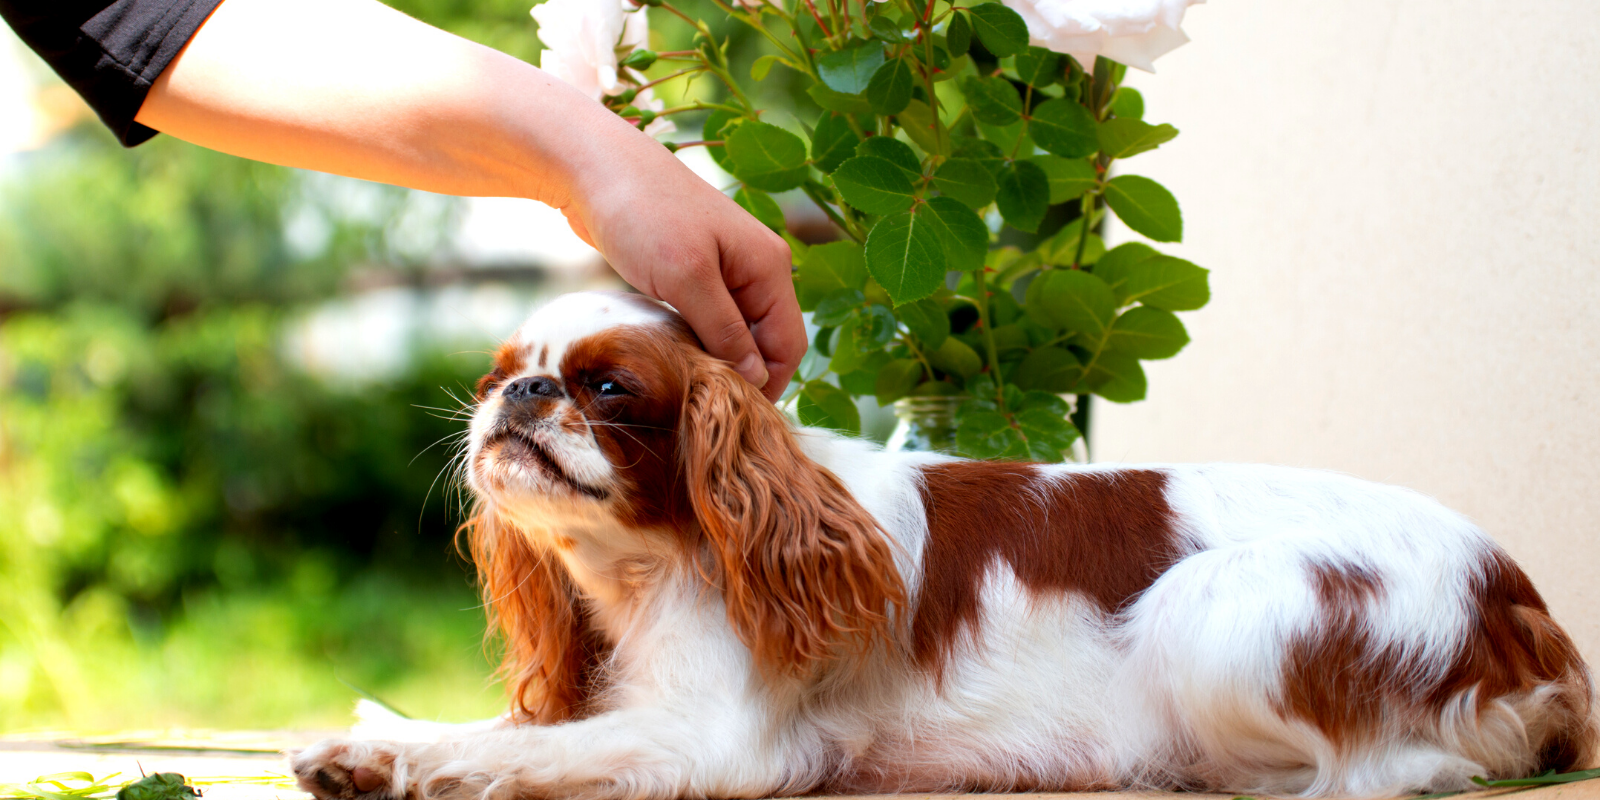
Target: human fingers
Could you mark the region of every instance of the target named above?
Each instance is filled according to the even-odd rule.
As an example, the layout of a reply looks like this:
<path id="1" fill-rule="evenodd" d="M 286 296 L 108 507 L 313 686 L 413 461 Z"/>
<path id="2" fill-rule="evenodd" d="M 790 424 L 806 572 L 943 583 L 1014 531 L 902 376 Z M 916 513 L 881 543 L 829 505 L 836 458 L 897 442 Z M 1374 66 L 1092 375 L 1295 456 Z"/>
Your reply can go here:
<path id="1" fill-rule="evenodd" d="M 724 281 L 717 247 L 713 245 L 704 252 L 676 264 L 661 264 L 649 282 L 654 291 L 647 292 L 670 304 L 679 311 L 711 355 L 729 362 L 742 377 L 760 389 L 769 384 L 769 376 L 765 361 L 746 320 Z"/>
<path id="2" fill-rule="evenodd" d="M 775 403 L 787 386 L 807 348 L 805 330 L 791 276 L 791 255 L 787 243 L 764 227 L 722 244 L 722 267 L 724 280 L 762 355 L 769 378 L 762 392 Z"/>

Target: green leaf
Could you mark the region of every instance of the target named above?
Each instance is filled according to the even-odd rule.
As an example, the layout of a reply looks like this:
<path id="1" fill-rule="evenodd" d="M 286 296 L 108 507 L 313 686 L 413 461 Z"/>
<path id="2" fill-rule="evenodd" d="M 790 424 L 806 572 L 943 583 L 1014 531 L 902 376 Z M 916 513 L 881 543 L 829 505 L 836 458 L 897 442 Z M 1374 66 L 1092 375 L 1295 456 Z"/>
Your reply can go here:
<path id="1" fill-rule="evenodd" d="M 837 92 L 819 81 L 807 89 L 807 93 L 822 109 L 843 113 L 867 114 L 872 112 L 871 106 L 864 96 L 857 94 L 848 94 Z"/>
<path id="2" fill-rule="evenodd" d="M 767 54 L 755 60 L 751 67 L 750 73 L 752 80 L 761 81 L 765 79 L 769 73 L 773 65 L 780 63 L 788 63 L 780 56 L 773 54 Z"/>
<path id="3" fill-rule="evenodd" d="M 818 302 L 813 313 L 813 323 L 822 327 L 840 326 L 852 317 L 865 303 L 865 296 L 861 291 L 854 289 L 840 289 L 829 293 Z"/>
<path id="4" fill-rule="evenodd" d="M 1028 47 L 1015 56 L 1015 68 L 1021 81 L 1037 88 L 1046 87 L 1060 80 L 1065 70 L 1063 56 L 1045 48 L 1035 47 Z"/>
<path id="5" fill-rule="evenodd" d="M 954 57 L 959 57 L 966 54 L 970 47 L 972 31 L 970 22 L 966 14 L 958 11 L 953 13 L 946 30 L 946 38 L 948 51 Z"/>
<path id="6" fill-rule="evenodd" d="M 1006 159 L 1000 147 L 991 141 L 983 139 L 966 139 L 954 150 L 953 158 L 966 159 L 976 161 L 985 167 L 992 175 L 997 177 L 1006 164 Z"/>
<path id="7" fill-rule="evenodd" d="M 1170 312 L 1147 306 L 1140 306 L 1128 310 L 1113 322 L 1107 341 L 1107 348 L 1141 359 L 1165 359 L 1176 355 L 1190 340 L 1182 322 Z"/>
<path id="8" fill-rule="evenodd" d="M 960 87 L 973 116 L 977 121 L 993 126 L 1002 127 L 1014 124 L 1022 119 L 1022 107 L 1021 98 L 1015 86 L 1003 78 L 969 76 L 961 80 Z"/>
<path id="9" fill-rule="evenodd" d="M 799 265 L 796 277 L 796 286 L 802 309 L 811 311 L 820 300 L 832 292 L 843 289 L 861 291 L 867 282 L 867 273 L 862 246 L 852 241 L 839 241 L 810 247 Z"/>
<path id="10" fill-rule="evenodd" d="M 1097 276 L 1080 270 L 1055 269 L 1043 272 L 1029 284 L 1024 304 L 1028 316 L 1038 323 L 1057 330 L 1068 330 L 1099 339 L 1114 319 L 1116 306 L 1110 287 Z"/>
<path id="11" fill-rule="evenodd" d="M 939 167 L 932 180 L 933 186 L 946 196 L 953 198 L 974 209 L 981 209 L 994 201 L 998 188 L 995 178 L 983 164 L 973 159 L 953 158 Z"/>
<path id="12" fill-rule="evenodd" d="M 1019 118 L 1016 122 L 1006 126 L 994 126 L 980 121 L 975 123 L 980 135 L 985 139 L 997 145 L 1005 153 L 1030 153 L 1036 148 L 1027 136 L 1027 122 Z"/>
<path id="13" fill-rule="evenodd" d="M 859 326 L 854 324 L 846 324 L 839 328 L 833 339 L 833 353 L 829 365 L 829 370 L 840 375 L 854 371 L 863 365 L 874 348 L 870 342 L 865 341 Z"/>
<path id="14" fill-rule="evenodd" d="M 1078 241 L 1083 231 L 1083 226 L 1079 220 L 1066 225 L 1055 234 L 1039 246 L 1037 251 L 1044 262 L 1053 265 L 1070 267 L 1078 256 Z M 1098 235 L 1091 232 L 1083 248 L 1082 259 L 1078 266 L 1093 264 L 1105 254 L 1104 242 Z"/>
<path id="15" fill-rule="evenodd" d="M 1133 88 L 1124 86 L 1119 88 L 1113 96 L 1111 108 L 1117 118 L 1141 119 L 1144 111 L 1144 102 L 1141 94 Z"/>
<path id="16" fill-rule="evenodd" d="M 879 371 L 894 359 L 886 352 L 880 349 L 872 351 L 856 370 L 838 376 L 839 385 L 847 393 L 856 397 L 875 394 L 878 375 Z"/>
<path id="17" fill-rule="evenodd" d="M 955 199 L 946 197 L 935 197 L 927 200 L 915 213 L 923 217 L 937 235 L 945 252 L 947 269 L 965 271 L 977 270 L 983 267 L 989 244 L 989 230 L 980 217 L 971 209 Z"/>
<path id="18" fill-rule="evenodd" d="M 884 159 L 871 156 L 856 156 L 845 161 L 833 173 L 833 180 L 845 202 L 863 212 L 880 215 L 894 214 L 910 208 L 914 200 L 915 190 L 904 169 Z"/>
<path id="19" fill-rule="evenodd" d="M 931 365 L 947 373 L 967 378 L 977 374 L 982 368 L 982 360 L 974 349 L 953 335 L 945 339 L 937 349 L 930 349 L 924 354 Z"/>
<path id="20" fill-rule="evenodd" d="M 1078 197 L 1095 186 L 1098 179 L 1092 163 L 1086 159 L 1071 159 L 1053 155 L 1040 155 L 1028 159 L 1045 171 L 1050 187 L 1049 204 L 1056 205 Z"/>
<path id="21" fill-rule="evenodd" d="M 1127 281 L 1129 269 L 1135 264 L 1161 254 L 1146 244 L 1135 242 L 1128 242 L 1111 249 L 1095 263 L 1093 272 L 1111 287 L 1119 305 L 1125 305 L 1131 302 L 1121 287 Z"/>
<path id="22" fill-rule="evenodd" d="M 857 46 L 825 54 L 816 59 L 818 74 L 824 84 L 834 92 L 851 95 L 859 95 L 866 91 L 874 74 L 885 62 L 883 46 L 875 41 Z"/>
<path id="23" fill-rule="evenodd" d="M 1099 124 L 1098 140 L 1101 153 L 1112 158 L 1125 158 L 1154 149 L 1178 135 L 1178 130 L 1169 124 L 1153 125 L 1131 118 L 1115 118 Z"/>
<path id="24" fill-rule="evenodd" d="M 922 378 L 924 371 L 920 363 L 911 359 L 896 359 L 889 362 L 879 369 L 874 386 L 875 398 L 880 406 L 886 406 L 910 393 Z"/>
<path id="25" fill-rule="evenodd" d="M 806 145 L 798 136 L 774 125 L 757 121 L 745 121 L 728 137 L 726 147 L 732 162 L 733 174 L 747 185 L 764 191 L 779 192 L 795 188 L 803 183 L 808 172 Z"/>
<path id="26" fill-rule="evenodd" d="M 847 118 L 840 114 L 825 112 L 819 120 L 811 143 L 812 161 L 823 173 L 831 173 L 846 159 L 854 153 L 860 139 L 852 129 Z"/>
<path id="27" fill-rule="evenodd" d="M 1129 228 L 1155 241 L 1168 242 L 1182 241 L 1182 216 L 1177 200 L 1155 180 L 1135 175 L 1120 175 L 1108 181 L 1105 195 L 1108 205 Z"/>
<path id="28" fill-rule="evenodd" d="M 840 388 L 818 380 L 806 383 L 800 392 L 797 404 L 797 415 L 802 425 L 827 428 L 852 435 L 858 435 L 860 431 L 860 416 L 852 398 Z"/>
<path id="29" fill-rule="evenodd" d="M 903 111 L 897 115 L 896 120 L 908 137 L 927 153 L 944 155 L 949 153 L 950 141 L 948 134 L 941 136 L 936 132 L 932 111 L 926 103 L 918 99 L 912 99 Z"/>
<path id="30" fill-rule="evenodd" d="M 1094 388 L 1094 393 L 1112 402 L 1127 403 L 1144 399 L 1147 391 L 1147 380 L 1139 361 L 1134 357 L 1112 352 L 1102 352 L 1089 367 L 1084 380 Z"/>
<path id="31" fill-rule="evenodd" d="M 926 297 L 942 286 L 947 267 L 941 240 L 928 222 L 928 216 L 903 212 L 883 218 L 870 230 L 865 246 L 865 258 L 869 272 L 888 293 L 896 306 Z"/>
<path id="32" fill-rule="evenodd" d="M 929 298 L 900 306 L 897 310 L 898 316 L 912 334 L 927 348 L 936 349 L 941 346 L 950 333 L 950 322 L 947 312 L 937 303 Z"/>
<path id="33" fill-rule="evenodd" d="M 1084 157 L 1094 153 L 1098 146 L 1096 123 L 1093 114 L 1085 107 L 1074 101 L 1059 98 L 1045 101 L 1033 109 L 1029 125 L 1029 134 L 1038 146 L 1050 153 L 1070 158 Z"/>
<path id="34" fill-rule="evenodd" d="M 703 124 L 701 139 L 707 141 L 717 141 L 725 138 L 725 134 L 731 123 L 744 118 L 733 112 L 718 109 L 711 112 Z M 718 165 L 731 173 L 731 158 L 728 154 L 727 147 L 707 147 L 708 152 Z"/>
<path id="35" fill-rule="evenodd" d="M 1040 390 L 1059 394 L 1069 392 L 1076 386 L 1083 376 L 1082 364 L 1072 352 L 1062 347 L 1050 346 L 1035 349 L 1011 372 L 1010 378 L 1018 387 L 1028 390 Z"/>
<path id="36" fill-rule="evenodd" d="M 892 43 L 902 43 L 907 41 L 904 33 L 896 23 L 887 16 L 880 15 L 870 19 L 868 23 L 869 30 L 881 40 Z"/>
<path id="37" fill-rule="evenodd" d="M 1155 255 L 1125 268 L 1119 276 L 1120 280 L 1115 290 L 1122 303 L 1140 302 L 1147 306 L 1170 311 L 1182 311 L 1198 309 L 1209 301 L 1208 270 L 1182 259 L 1164 255 Z"/>
<path id="38" fill-rule="evenodd" d="M 883 115 L 895 115 L 904 110 L 912 98 L 912 88 L 914 84 L 914 77 L 911 68 L 904 58 L 896 58 L 885 63 L 874 72 L 866 90 L 866 96 L 875 113 Z"/>
<path id="39" fill-rule="evenodd" d="M 1022 435 L 1026 438 L 1027 459 L 1050 463 L 1062 461 L 1080 435 L 1078 430 L 1067 418 L 1069 411 L 1065 402 L 1054 396 L 1043 392 L 1029 392 L 1029 397 L 1042 397 L 1054 401 L 1059 407 L 1035 407 L 1022 409 L 1015 414 L 1015 421 Z"/>
<path id="40" fill-rule="evenodd" d="M 968 10 L 975 33 L 989 51 L 997 57 L 1006 57 L 1020 52 L 1028 45 L 1029 37 L 1026 24 L 1020 15 L 1011 9 L 998 3 L 990 3 L 972 7 Z"/>
<path id="41" fill-rule="evenodd" d="M 1048 178 L 1042 169 L 1031 162 L 1019 160 L 1003 169 L 998 177 L 996 203 L 1005 222 L 1020 231 L 1035 232 L 1048 209 L 1049 187 Z"/>
<path id="42" fill-rule="evenodd" d="M 857 156 L 872 156 L 886 160 L 902 168 L 907 174 L 908 178 L 914 181 L 922 178 L 922 164 L 910 146 L 890 136 L 872 136 L 859 143 L 855 151 Z"/>
<path id="43" fill-rule="evenodd" d="M 746 187 L 741 187 L 734 195 L 735 201 L 762 223 L 776 232 L 782 233 L 787 229 L 782 211 L 776 202 L 766 193 Z"/>
<path id="44" fill-rule="evenodd" d="M 973 410 L 960 414 L 956 437 L 956 445 L 962 453 L 975 458 L 990 459 L 1012 454 L 1021 455 L 1021 438 L 1005 416 L 997 411 Z"/>
<path id="45" fill-rule="evenodd" d="M 898 326 L 898 322 L 892 311 L 886 306 L 874 303 L 867 306 L 857 317 L 857 336 L 859 341 L 865 342 L 874 348 L 882 348 L 891 342 Z"/>

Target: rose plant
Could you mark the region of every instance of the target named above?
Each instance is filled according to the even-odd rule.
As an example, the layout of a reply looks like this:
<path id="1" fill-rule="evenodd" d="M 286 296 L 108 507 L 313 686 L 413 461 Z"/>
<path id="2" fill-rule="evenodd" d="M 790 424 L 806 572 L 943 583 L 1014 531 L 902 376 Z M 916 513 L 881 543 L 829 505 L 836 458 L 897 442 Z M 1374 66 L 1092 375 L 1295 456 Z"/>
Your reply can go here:
<path id="1" fill-rule="evenodd" d="M 797 190 L 819 207 L 839 230 L 838 241 L 808 246 L 791 237 L 798 298 L 819 329 L 790 393 L 802 422 L 855 432 L 860 424 L 853 398 L 958 397 L 953 449 L 972 456 L 1060 461 L 1079 435 L 1065 395 L 1130 403 L 1146 396 L 1143 360 L 1171 358 L 1189 341 L 1176 313 L 1200 308 L 1209 300 L 1208 270 L 1135 241 L 1108 249 L 1098 233 L 1107 212 L 1153 243 L 1180 241 L 1184 225 L 1177 200 L 1156 181 L 1113 168 L 1175 138 L 1175 127 L 1144 121 L 1141 95 L 1121 83 L 1128 63 L 1146 69 L 1155 57 L 1185 41 L 1180 26 L 1187 0 L 1005 0 L 713 0 L 723 13 L 756 31 L 767 50 L 748 71 L 759 82 L 779 67 L 800 73 L 810 111 L 788 128 L 765 119 L 729 63 L 728 40 L 666 0 L 553 0 L 537 8 L 546 66 L 652 133 L 668 115 L 705 111 L 702 140 L 667 147 L 703 146 L 739 182 L 734 199 L 786 238 L 784 215 L 772 194 Z M 672 14 L 695 29 L 693 49 L 658 53 L 644 47 L 644 5 Z M 650 97 L 651 86 L 706 75 L 727 89 L 720 102 L 694 101 L 669 109 Z"/>

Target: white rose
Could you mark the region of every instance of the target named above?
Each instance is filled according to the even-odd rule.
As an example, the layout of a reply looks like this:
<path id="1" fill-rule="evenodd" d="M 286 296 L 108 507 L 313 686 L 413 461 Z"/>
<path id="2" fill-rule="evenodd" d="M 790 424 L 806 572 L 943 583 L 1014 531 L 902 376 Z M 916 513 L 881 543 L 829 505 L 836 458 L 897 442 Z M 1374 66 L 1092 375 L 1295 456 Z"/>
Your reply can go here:
<path id="1" fill-rule="evenodd" d="M 1005 5 L 1017 12 L 1026 22 L 1032 44 L 1071 55 L 1088 69 L 1092 69 L 1094 57 L 1099 55 L 1148 72 L 1154 72 L 1153 60 L 1189 41 L 1181 29 L 1185 8 L 1205 0 L 1001 0 Z"/>
<path id="2" fill-rule="evenodd" d="M 632 10 L 633 6 L 625 0 L 549 0 L 531 9 L 530 13 L 539 24 L 538 36 L 546 48 L 541 54 L 540 67 L 597 100 L 603 96 L 619 94 L 626 88 L 620 81 L 617 55 L 619 48 L 625 54 L 634 48 L 646 46 L 648 25 L 644 9 Z"/>

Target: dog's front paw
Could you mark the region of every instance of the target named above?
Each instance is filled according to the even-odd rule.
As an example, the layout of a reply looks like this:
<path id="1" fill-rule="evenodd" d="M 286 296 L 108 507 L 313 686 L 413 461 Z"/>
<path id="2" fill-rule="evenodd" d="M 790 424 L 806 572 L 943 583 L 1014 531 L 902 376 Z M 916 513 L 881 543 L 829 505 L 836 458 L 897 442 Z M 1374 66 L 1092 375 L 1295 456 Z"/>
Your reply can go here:
<path id="1" fill-rule="evenodd" d="M 412 795 L 407 785 L 414 777 L 404 761 L 405 745 L 398 743 L 328 740 L 291 754 L 291 766 L 300 787 L 320 800 L 404 800 Z"/>

